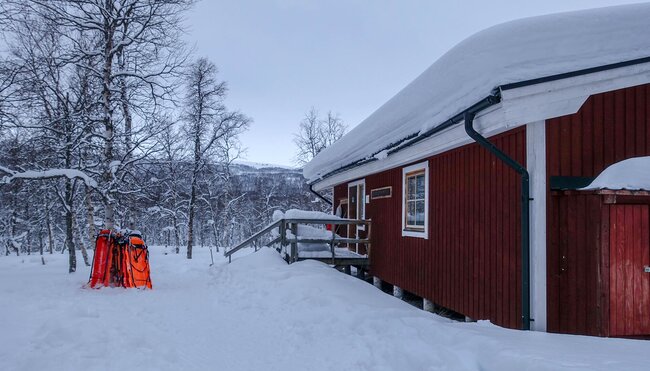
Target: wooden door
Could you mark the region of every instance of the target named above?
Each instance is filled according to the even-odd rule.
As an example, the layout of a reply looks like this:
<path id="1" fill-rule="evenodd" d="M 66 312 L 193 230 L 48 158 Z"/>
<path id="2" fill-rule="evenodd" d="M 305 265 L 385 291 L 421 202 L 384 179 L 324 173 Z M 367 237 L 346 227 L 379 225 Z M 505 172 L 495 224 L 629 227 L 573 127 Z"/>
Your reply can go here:
<path id="1" fill-rule="evenodd" d="M 649 235 L 650 223 L 650 205 L 611 205 L 610 212 L 610 336 L 629 336 L 650 335 L 650 239 Z"/>

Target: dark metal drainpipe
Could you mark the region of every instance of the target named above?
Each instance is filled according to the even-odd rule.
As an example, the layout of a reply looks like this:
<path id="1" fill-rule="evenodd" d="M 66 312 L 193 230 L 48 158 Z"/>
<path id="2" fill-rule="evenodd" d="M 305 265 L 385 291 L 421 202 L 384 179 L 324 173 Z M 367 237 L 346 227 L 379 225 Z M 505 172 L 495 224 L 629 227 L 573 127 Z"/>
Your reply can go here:
<path id="1" fill-rule="evenodd" d="M 464 115 L 465 130 L 467 134 L 479 144 L 519 174 L 521 178 L 521 231 L 522 287 L 522 319 L 521 328 L 524 330 L 530 330 L 530 277 L 529 273 L 530 269 L 530 263 L 529 259 L 530 251 L 529 231 L 530 209 L 529 204 L 530 200 L 529 189 L 529 174 L 526 168 L 521 165 L 498 148 L 490 141 L 475 130 L 473 126 L 476 111 L 467 110 Z"/>
<path id="2" fill-rule="evenodd" d="M 331 206 L 333 206 L 333 205 L 332 201 L 329 200 L 313 189 L 313 185 L 311 183 L 309 186 L 310 191 L 319 198 Z"/>

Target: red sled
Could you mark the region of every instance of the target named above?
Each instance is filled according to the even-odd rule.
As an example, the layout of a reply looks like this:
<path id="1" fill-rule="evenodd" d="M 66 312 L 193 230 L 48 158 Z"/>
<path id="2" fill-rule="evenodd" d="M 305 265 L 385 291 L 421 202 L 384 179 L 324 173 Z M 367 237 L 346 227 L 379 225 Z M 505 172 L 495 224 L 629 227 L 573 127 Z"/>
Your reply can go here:
<path id="1" fill-rule="evenodd" d="M 152 283 L 150 275 L 150 269 L 148 248 L 139 234 L 131 232 L 124 234 L 111 230 L 102 230 L 97 237 L 96 242 L 91 273 L 88 286 L 91 288 L 114 287 L 152 289 Z"/>

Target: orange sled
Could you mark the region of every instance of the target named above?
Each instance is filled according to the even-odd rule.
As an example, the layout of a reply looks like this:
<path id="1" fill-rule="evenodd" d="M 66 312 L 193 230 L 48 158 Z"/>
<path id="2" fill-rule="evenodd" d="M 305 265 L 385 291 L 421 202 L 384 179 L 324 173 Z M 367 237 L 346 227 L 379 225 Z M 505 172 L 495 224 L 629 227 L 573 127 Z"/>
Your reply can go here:
<path id="1" fill-rule="evenodd" d="M 111 287 L 118 287 L 152 289 L 151 281 L 148 249 L 140 235 L 132 233 L 124 234 L 110 230 L 101 230 L 97 238 L 89 284 L 90 288 Z"/>

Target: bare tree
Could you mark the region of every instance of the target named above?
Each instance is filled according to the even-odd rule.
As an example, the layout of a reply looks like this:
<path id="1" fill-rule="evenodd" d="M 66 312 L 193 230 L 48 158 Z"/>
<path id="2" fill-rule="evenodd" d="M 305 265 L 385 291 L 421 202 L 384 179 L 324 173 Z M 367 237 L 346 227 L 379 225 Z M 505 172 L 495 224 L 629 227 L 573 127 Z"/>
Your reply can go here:
<path id="1" fill-rule="evenodd" d="M 85 251 L 95 237 L 95 220 L 106 227 L 137 225 L 152 245 L 161 237 L 174 238 L 178 253 L 181 245 L 187 245 L 187 257 L 191 258 L 193 245 L 212 240 L 217 247 L 236 242 L 270 220 L 272 210 L 279 208 L 313 208 L 304 180 L 296 169 L 266 172 L 246 169 L 233 161 L 243 153 L 238 137 L 251 120 L 225 106 L 226 84 L 218 80 L 216 66 L 203 58 L 188 66 L 181 38 L 180 19 L 192 0 L 1 0 L 0 5 L 0 33 L 8 47 L 8 52 L 0 56 L 0 222 L 0 243 L 5 253 L 20 254 L 46 250 L 69 254 L 69 272 L 75 271 L 77 250 L 88 261 Z M 344 128 L 337 116 L 330 113 L 322 120 L 313 109 L 313 155 L 340 136 Z M 176 87 L 186 87 L 182 100 Z"/>
<path id="2" fill-rule="evenodd" d="M 161 109 L 162 102 L 173 99 L 176 76 L 187 56 L 181 41 L 181 22 L 183 13 L 191 4 L 192 0 L 62 0 L 58 1 L 32 0 L 26 3 L 8 0 L 12 4 L 40 17 L 43 21 L 58 25 L 61 36 L 67 38 L 70 46 L 64 63 L 71 63 L 86 69 L 100 85 L 99 99 L 90 103 L 99 107 L 97 120 L 104 127 L 99 137 L 103 141 L 101 168 L 101 193 L 104 203 L 104 223 L 106 228 L 113 228 L 115 224 L 115 211 L 121 185 L 130 183 L 122 181 L 130 166 L 137 161 L 133 156 L 138 151 L 146 151 L 152 147 L 144 148 L 156 131 L 149 126 L 152 122 L 146 115 Z M 142 124 L 141 137 L 137 138 L 133 115 L 139 110 L 141 114 Z M 115 113 L 119 108 L 121 115 Z"/>
<path id="3" fill-rule="evenodd" d="M 184 187 L 183 183 L 186 173 L 185 163 L 187 152 L 184 148 L 182 141 L 178 141 L 179 131 L 171 125 L 169 129 L 160 134 L 159 142 L 162 148 L 162 165 L 165 170 L 165 176 L 158 181 L 165 187 L 162 191 L 163 197 L 160 207 L 161 214 L 171 219 L 171 225 L 169 229 L 174 232 L 175 251 L 178 255 L 180 251 L 181 241 L 181 227 L 182 221 L 186 220 L 187 214 L 185 210 L 186 203 L 182 202 L 183 198 L 182 190 Z"/>
<path id="4" fill-rule="evenodd" d="M 320 118 L 317 110 L 312 107 L 305 115 L 299 124 L 299 130 L 294 136 L 294 142 L 297 147 L 296 162 L 300 165 L 304 165 L 312 159 L 321 151 L 332 144 L 343 136 L 346 130 L 346 126 L 338 115 L 329 110 L 324 119 Z"/>
<path id="5" fill-rule="evenodd" d="M 323 120 L 321 124 L 322 140 L 324 147 L 328 147 L 341 138 L 345 134 L 347 127 L 343 122 L 339 115 L 335 114 L 331 111 L 328 111 L 326 116 Z"/>
<path id="6" fill-rule="evenodd" d="M 56 188 L 66 216 L 66 246 L 70 255 L 70 272 L 75 271 L 75 200 L 82 181 L 84 185 L 89 235 L 94 233 L 93 194 L 99 195 L 104 207 L 104 224 L 108 229 L 115 226 L 115 210 L 119 201 L 143 193 L 136 165 L 158 150 L 155 141 L 156 135 L 167 128 L 156 118 L 175 97 L 176 79 L 188 54 L 183 47 L 181 23 L 183 12 L 192 4 L 192 0 L 32 0 L 26 1 L 6 0 L 0 3 L 0 18 L 11 53 L 0 65 L 0 130 L 22 131 L 51 152 L 13 167 L 0 163 L 0 182 L 6 184 L 34 180 L 59 179 Z M 130 215 L 125 212 L 121 222 L 126 223 Z"/>
<path id="7" fill-rule="evenodd" d="M 235 137 L 249 125 L 250 119 L 236 111 L 228 111 L 224 103 L 227 90 L 226 83 L 217 79 L 217 69 L 215 65 L 206 59 L 200 58 L 189 67 L 186 99 L 185 130 L 192 149 L 192 163 L 190 193 L 188 212 L 187 258 L 191 259 L 194 240 L 194 221 L 199 189 L 199 178 L 209 159 L 218 161 L 220 153 L 219 149 L 225 148 L 223 143 Z"/>
<path id="8" fill-rule="evenodd" d="M 0 165 L 0 172 L 4 174 L 2 183 L 9 183 L 18 179 L 33 180 L 62 179 L 56 186 L 57 192 L 66 216 L 66 241 L 69 252 L 69 272 L 76 271 L 76 257 L 73 239 L 73 224 L 74 212 L 73 208 L 77 179 L 81 179 L 93 188 L 96 184 L 76 160 L 76 153 L 82 148 L 88 145 L 86 134 L 92 130 L 87 127 L 91 124 L 81 118 L 87 106 L 82 91 L 87 72 L 73 65 L 62 62 L 67 45 L 59 29 L 59 25 L 47 22 L 31 14 L 16 16 L 10 26 L 15 36 L 10 43 L 11 62 L 16 68 L 17 79 L 12 92 L 13 104 L 18 106 L 8 125 L 15 131 L 25 131 L 26 135 L 31 137 L 29 143 L 38 143 L 40 151 L 34 150 L 25 163 L 19 164 L 20 169 L 12 169 Z M 24 106 L 30 107 L 29 112 L 19 108 Z M 38 166 L 34 164 L 34 160 L 39 160 Z"/>

